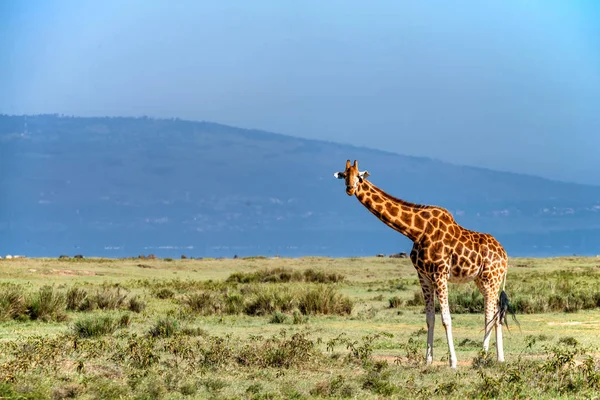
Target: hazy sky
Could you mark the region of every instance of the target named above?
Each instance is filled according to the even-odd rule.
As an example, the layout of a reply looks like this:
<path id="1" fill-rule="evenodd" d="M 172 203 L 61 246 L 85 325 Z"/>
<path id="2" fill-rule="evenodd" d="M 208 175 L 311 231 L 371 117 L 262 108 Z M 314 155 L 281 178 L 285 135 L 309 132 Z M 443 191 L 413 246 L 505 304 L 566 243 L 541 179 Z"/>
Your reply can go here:
<path id="1" fill-rule="evenodd" d="M 457 163 L 535 174 L 559 179 L 600 184 L 600 1 L 479 1 L 312 1 L 254 0 L 240 1 L 58 0 L 0 1 L 0 113 L 60 113 L 72 115 L 143 115 L 204 120 L 310 138 L 319 138 L 395 151 L 404 154 L 428 156 Z"/>

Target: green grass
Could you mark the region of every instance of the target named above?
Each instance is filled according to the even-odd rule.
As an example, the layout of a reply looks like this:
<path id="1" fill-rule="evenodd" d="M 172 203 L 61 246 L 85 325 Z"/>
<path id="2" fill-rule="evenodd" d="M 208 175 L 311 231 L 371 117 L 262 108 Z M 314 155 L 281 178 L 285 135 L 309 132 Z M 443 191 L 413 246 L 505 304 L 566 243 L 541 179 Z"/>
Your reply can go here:
<path id="1" fill-rule="evenodd" d="M 504 336 L 506 364 L 496 364 L 493 338 L 489 355 L 480 354 L 483 331 L 482 298 L 473 284 L 449 285 L 458 371 L 447 368 L 447 345 L 438 313 L 436 318 L 433 366 L 424 366 L 426 329 L 422 298 L 415 271 L 409 260 L 378 258 L 335 259 L 311 257 L 292 259 L 246 258 L 217 260 L 119 260 L 91 259 L 75 260 L 28 259 L 0 260 L 0 398 L 62 399 L 71 398 L 203 399 L 412 398 L 590 398 L 600 390 L 600 361 L 597 336 L 600 328 L 600 260 L 595 258 L 511 259 L 506 291 L 518 311 L 520 330 L 512 323 Z"/>

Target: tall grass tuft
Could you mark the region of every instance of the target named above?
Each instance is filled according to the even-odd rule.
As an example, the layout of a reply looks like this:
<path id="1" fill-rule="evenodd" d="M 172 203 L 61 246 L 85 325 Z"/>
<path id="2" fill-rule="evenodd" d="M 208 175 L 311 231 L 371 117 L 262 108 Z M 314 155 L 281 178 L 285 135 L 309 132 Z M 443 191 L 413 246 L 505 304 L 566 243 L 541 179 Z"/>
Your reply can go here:
<path id="1" fill-rule="evenodd" d="M 27 308 L 27 313 L 32 320 L 53 321 L 62 321 L 66 320 L 67 316 L 65 312 L 66 301 L 66 297 L 63 292 L 55 291 L 52 286 L 43 286 L 39 291 L 32 296 Z"/>
<path id="2" fill-rule="evenodd" d="M 129 323 L 129 318 L 118 317 L 110 315 L 95 315 L 86 317 L 75 322 L 73 328 L 75 334 L 81 338 L 91 338 L 113 333 L 119 328 L 127 326 Z"/>
<path id="3" fill-rule="evenodd" d="M 104 310 L 114 310 L 119 308 L 125 303 L 128 294 L 125 290 L 118 286 L 116 287 L 111 287 L 105 284 L 101 289 L 97 290 L 93 297 L 93 301 L 98 308 Z"/>
<path id="4" fill-rule="evenodd" d="M 309 289 L 305 291 L 299 300 L 298 306 L 301 312 L 306 315 L 317 314 L 335 314 L 344 315 L 351 314 L 353 307 L 353 303 L 351 299 L 339 293 L 332 287 L 324 285 L 321 285 L 313 289 Z"/>
<path id="5" fill-rule="evenodd" d="M 179 330 L 179 325 L 177 321 L 171 318 L 162 318 L 158 320 L 155 324 L 149 331 L 150 336 L 157 338 L 160 337 L 170 337 L 176 334 Z"/>
<path id="6" fill-rule="evenodd" d="M 26 317 L 27 309 L 26 299 L 23 288 L 17 285 L 10 284 L 0 286 L 0 321 L 15 319 Z"/>
<path id="7" fill-rule="evenodd" d="M 80 288 L 76 286 L 72 286 L 67 292 L 66 299 L 66 309 L 69 311 L 82 311 L 89 310 L 91 305 L 88 296 L 87 290 Z"/>
<path id="8" fill-rule="evenodd" d="M 145 310 L 146 306 L 145 302 L 140 300 L 135 296 L 134 296 L 130 298 L 129 299 L 127 303 L 127 308 L 131 311 L 136 313 L 140 313 Z"/>
<path id="9" fill-rule="evenodd" d="M 284 312 L 290 312 L 296 307 L 294 294 L 289 287 L 280 287 L 266 286 L 257 286 L 252 288 L 250 294 L 245 302 L 244 311 L 247 315 L 266 315 L 271 314 L 277 311 Z"/>

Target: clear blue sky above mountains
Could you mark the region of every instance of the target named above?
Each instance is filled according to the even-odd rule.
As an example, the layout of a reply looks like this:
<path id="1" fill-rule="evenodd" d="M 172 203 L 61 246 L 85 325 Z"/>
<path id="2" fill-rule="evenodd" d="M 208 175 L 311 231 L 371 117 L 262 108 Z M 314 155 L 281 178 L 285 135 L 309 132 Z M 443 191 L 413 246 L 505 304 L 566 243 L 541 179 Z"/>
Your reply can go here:
<path id="1" fill-rule="evenodd" d="M 0 114 L 59 113 L 84 116 L 113 115 L 171 117 L 210 121 L 309 138 L 319 138 L 416 155 L 423 155 L 457 163 L 528 173 L 563 180 L 600 184 L 600 1 L 515 0 L 499 2 L 456 1 L 452 2 L 380 1 L 190 1 L 104 0 L 0 1 Z"/>

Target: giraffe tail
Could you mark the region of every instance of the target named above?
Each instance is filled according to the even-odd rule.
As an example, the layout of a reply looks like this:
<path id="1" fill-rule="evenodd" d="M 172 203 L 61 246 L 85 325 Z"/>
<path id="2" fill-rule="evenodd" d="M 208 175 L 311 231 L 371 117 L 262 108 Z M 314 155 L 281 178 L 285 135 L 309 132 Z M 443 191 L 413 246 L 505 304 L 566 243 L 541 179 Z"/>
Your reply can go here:
<path id="1" fill-rule="evenodd" d="M 486 324 L 485 328 L 486 332 L 493 327 L 496 322 L 500 320 L 500 324 L 505 326 L 510 331 L 507 317 L 510 312 L 512 318 L 519 328 L 520 331 L 520 324 L 516 317 L 516 312 L 514 306 L 510 302 L 506 293 L 504 290 L 502 290 L 499 297 L 499 305 L 498 310 L 494 315 L 492 319 Z"/>
<path id="2" fill-rule="evenodd" d="M 506 293 L 504 290 L 502 290 L 499 297 L 499 308 L 494 318 L 494 321 L 497 317 L 501 324 L 506 326 L 508 330 L 509 326 L 507 316 L 510 313 L 514 321 L 520 329 L 520 324 L 516 318 L 516 314 L 514 306 L 510 302 Z"/>

